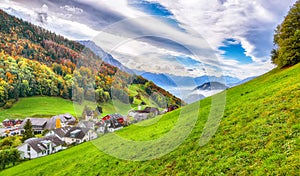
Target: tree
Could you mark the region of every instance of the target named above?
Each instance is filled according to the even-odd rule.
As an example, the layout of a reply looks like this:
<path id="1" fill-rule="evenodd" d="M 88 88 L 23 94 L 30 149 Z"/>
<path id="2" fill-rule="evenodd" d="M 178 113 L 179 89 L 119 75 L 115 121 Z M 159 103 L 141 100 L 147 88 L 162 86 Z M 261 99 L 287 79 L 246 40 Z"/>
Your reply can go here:
<path id="1" fill-rule="evenodd" d="M 5 169 L 5 166 L 10 164 L 11 162 L 14 166 L 16 162 L 20 160 L 20 155 L 18 150 L 16 149 L 7 149 L 5 150 L 0 150 L 0 170 L 1 170 Z"/>
<path id="2" fill-rule="evenodd" d="M 288 14 L 285 18 L 283 22 L 277 28 L 275 32 L 274 39 L 274 45 L 277 47 L 271 51 L 272 62 L 274 63 L 279 67 L 281 68 L 287 66 L 291 66 L 296 64 L 300 62 L 300 19 L 299 21 L 300 15 L 300 0 L 298 0 L 293 6 L 290 10 Z"/>
<path id="3" fill-rule="evenodd" d="M 28 139 L 34 137 L 34 134 L 33 133 L 31 121 L 28 119 L 25 124 L 24 126 L 24 130 L 25 130 L 23 134 L 22 141 L 23 142 Z"/>
<path id="4" fill-rule="evenodd" d="M 15 165 L 15 163 L 20 160 L 20 154 L 18 150 L 16 149 L 10 149 L 9 152 L 9 160 L 13 165 L 14 167 Z"/>

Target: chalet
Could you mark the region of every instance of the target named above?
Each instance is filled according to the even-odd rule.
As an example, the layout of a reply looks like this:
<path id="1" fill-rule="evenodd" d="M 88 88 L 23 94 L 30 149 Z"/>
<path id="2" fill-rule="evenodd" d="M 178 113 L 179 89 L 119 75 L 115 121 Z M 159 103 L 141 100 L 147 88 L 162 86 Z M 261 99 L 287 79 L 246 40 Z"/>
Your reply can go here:
<path id="1" fill-rule="evenodd" d="M 83 118 L 87 121 L 95 119 L 94 118 L 94 111 L 90 110 L 86 110 L 83 114 L 84 114 L 84 117 Z"/>
<path id="2" fill-rule="evenodd" d="M 94 130 L 95 130 L 95 124 L 97 124 L 93 121 L 79 121 L 78 126 L 84 128 L 88 128 Z"/>
<path id="3" fill-rule="evenodd" d="M 167 112 L 170 112 L 179 108 L 177 105 L 170 105 L 169 107 L 168 105 Z"/>
<path id="4" fill-rule="evenodd" d="M 68 126 L 71 126 L 75 124 L 76 122 L 76 118 L 69 114 L 63 114 L 55 116 L 54 116 L 49 119 L 46 126 L 46 129 L 53 129 Z M 61 126 L 59 127 L 57 125 L 57 121 L 59 120 Z"/>
<path id="5" fill-rule="evenodd" d="M 83 142 L 92 140 L 97 138 L 97 135 L 95 131 L 88 128 L 75 127 L 71 127 L 71 129 L 66 133 L 65 137 L 65 141 L 67 144 L 71 144 L 76 143 L 78 144 Z"/>
<path id="6" fill-rule="evenodd" d="M 25 141 L 21 146 L 17 147 L 21 154 L 21 158 L 36 158 L 48 155 L 54 153 L 55 153 L 66 148 L 67 147 L 63 147 L 64 143 L 64 142 L 55 136 L 46 136 L 48 137 L 40 138 L 31 138 Z"/>
<path id="7" fill-rule="evenodd" d="M 29 121 L 30 119 L 32 126 L 32 128 L 35 134 L 41 134 L 45 129 L 50 130 L 63 127 L 76 125 L 75 124 L 76 122 L 76 118 L 69 114 L 64 114 L 60 115 L 54 116 L 51 118 L 26 118 L 20 125 L 20 132 L 23 133 L 24 131 L 24 127 L 28 119 Z M 59 122 L 59 126 L 58 124 L 57 122 Z"/>
<path id="8" fill-rule="evenodd" d="M 45 136 L 51 136 L 53 135 L 59 138 L 60 140 L 65 141 L 65 136 L 67 133 L 72 127 L 68 126 L 65 127 L 59 128 L 58 128 L 51 130 L 47 133 L 46 132 Z"/>
<path id="9" fill-rule="evenodd" d="M 28 119 L 29 121 L 30 119 L 31 125 L 32 123 L 32 128 L 35 134 L 41 134 L 46 128 L 46 127 L 48 120 L 47 118 L 26 118 L 21 124 L 19 128 L 20 128 L 20 132 L 23 133 L 24 131 L 24 127 Z"/>
<path id="10" fill-rule="evenodd" d="M 137 121 L 139 121 L 154 117 L 160 114 L 160 113 L 158 109 L 153 107 L 147 107 L 143 110 L 136 110 L 130 111 L 128 115 L 132 117 Z"/>
<path id="11" fill-rule="evenodd" d="M 18 126 L 23 122 L 23 120 L 15 119 L 17 120 L 10 119 L 6 119 L 2 121 L 2 125 L 7 128 L 7 127 L 11 127 Z"/>
<path id="12" fill-rule="evenodd" d="M 117 114 L 110 114 L 102 118 L 102 124 L 104 124 L 100 127 L 103 127 L 105 129 L 107 126 L 107 130 L 110 132 L 113 132 L 122 128 L 123 128 L 124 122 L 124 117 L 122 115 L 115 113 Z"/>

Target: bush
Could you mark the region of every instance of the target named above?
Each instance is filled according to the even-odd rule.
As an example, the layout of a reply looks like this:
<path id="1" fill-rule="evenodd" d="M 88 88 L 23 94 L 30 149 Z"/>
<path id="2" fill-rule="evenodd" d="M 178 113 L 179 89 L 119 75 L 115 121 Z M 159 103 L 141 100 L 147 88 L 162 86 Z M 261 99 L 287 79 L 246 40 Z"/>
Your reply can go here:
<path id="1" fill-rule="evenodd" d="M 9 101 L 4 105 L 3 109 L 4 108 L 5 109 L 9 109 L 13 106 L 13 102 Z"/>

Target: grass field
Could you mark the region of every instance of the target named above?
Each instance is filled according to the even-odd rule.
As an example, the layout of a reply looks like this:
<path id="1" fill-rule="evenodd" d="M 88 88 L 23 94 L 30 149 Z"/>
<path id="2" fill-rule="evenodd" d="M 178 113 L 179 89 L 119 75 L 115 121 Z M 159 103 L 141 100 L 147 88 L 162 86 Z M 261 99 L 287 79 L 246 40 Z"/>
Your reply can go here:
<path id="1" fill-rule="evenodd" d="M 20 98 L 19 101 L 14 104 L 12 108 L 8 109 L 0 109 L 0 122 L 6 118 L 13 119 L 18 119 L 16 118 L 22 119 L 28 117 L 51 117 L 59 114 L 68 113 L 72 114 L 73 116 L 80 117 L 86 104 L 89 108 L 95 109 L 96 105 L 95 103 L 87 101 L 80 105 L 69 100 L 57 97 L 41 97 L 39 96 L 37 97 Z M 112 102 L 104 103 L 100 106 L 103 108 L 103 112 L 102 116 L 109 114 L 119 112 L 125 116 L 132 106 L 124 104 L 117 100 Z"/>
<path id="2" fill-rule="evenodd" d="M 22 119 L 28 117 L 49 117 L 64 113 L 69 113 L 76 117 L 80 117 L 82 113 L 85 106 L 87 106 L 92 109 L 96 109 L 97 104 L 89 101 L 85 101 L 81 104 L 75 103 L 69 100 L 64 99 L 59 97 L 47 97 L 37 96 L 35 97 L 20 98 L 19 101 L 14 104 L 12 108 L 8 109 L 0 109 L 0 122 L 7 118 L 11 119 L 15 119 L 19 118 Z M 135 100 L 134 104 L 131 105 L 122 103 L 118 100 L 114 100 L 110 102 L 104 103 L 100 105 L 103 109 L 103 113 L 102 116 L 109 114 L 115 113 L 119 113 L 125 116 L 127 115 L 129 110 L 136 108 L 141 101 L 143 101 L 149 106 L 157 106 L 155 102 L 149 98 L 149 97 L 143 89 L 137 85 L 132 85 L 130 88 L 130 94 L 134 96 L 139 90 L 142 100 Z"/>
<path id="3" fill-rule="evenodd" d="M 76 115 L 73 104 L 71 101 L 56 97 L 31 97 L 27 98 L 20 98 L 19 101 L 14 104 L 12 108 L 5 110 L 1 109 L 0 114 L 0 119 L 1 121 L 6 118 L 15 118 L 36 117 L 50 117 L 58 114 L 65 113 L 71 113 L 72 115 Z"/>
<path id="4" fill-rule="evenodd" d="M 232 88 L 226 92 L 226 103 L 223 116 L 217 131 L 205 146 L 199 145 L 201 136 L 211 110 L 212 120 L 217 111 L 223 112 L 218 109 L 211 109 L 211 102 L 223 94 L 208 98 L 185 107 L 162 116 L 127 127 L 117 132 L 105 135 L 92 142 L 88 142 L 64 151 L 45 157 L 32 160 L 0 172 L 0 175 L 121 175 L 298 175 L 300 168 L 300 85 L 299 77 L 300 71 L 300 64 L 284 70 L 276 69 L 243 85 Z M 143 158 L 152 158 L 156 158 L 143 161 L 135 161 Z M 154 157 L 161 152 L 158 158 Z M 178 143 L 175 141 L 183 141 Z"/>

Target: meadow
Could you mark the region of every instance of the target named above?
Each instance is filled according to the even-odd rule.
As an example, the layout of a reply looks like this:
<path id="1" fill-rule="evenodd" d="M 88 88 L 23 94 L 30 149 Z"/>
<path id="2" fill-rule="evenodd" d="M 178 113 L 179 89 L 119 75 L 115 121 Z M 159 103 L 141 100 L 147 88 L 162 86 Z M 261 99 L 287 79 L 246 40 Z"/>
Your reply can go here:
<path id="1" fill-rule="evenodd" d="M 268 73 L 249 82 L 213 96 L 158 117 L 127 127 L 114 133 L 107 134 L 93 141 L 82 144 L 52 155 L 24 162 L 14 167 L 1 171 L 0 175 L 127 175 L 262 175 L 298 175 L 300 168 L 300 85 L 299 77 L 300 71 L 300 64 L 281 70 L 275 69 Z M 210 105 L 214 102 L 214 106 Z"/>
<path id="2" fill-rule="evenodd" d="M 94 110 L 96 108 L 97 104 L 89 101 L 85 101 L 81 104 L 75 103 L 69 100 L 64 99 L 59 97 L 35 96 L 37 97 L 31 97 L 21 98 L 15 103 L 13 105 L 10 109 L 6 109 L 0 108 L 0 121 L 7 119 L 23 119 L 27 117 L 39 117 L 46 118 L 54 116 L 60 114 L 69 113 L 76 117 L 81 117 L 84 107 L 86 106 Z M 118 112 L 126 115 L 129 109 L 130 109 L 130 105 L 127 105 L 117 100 L 109 102 L 99 105 L 103 108 L 103 112 L 102 116 L 109 114 Z"/>

